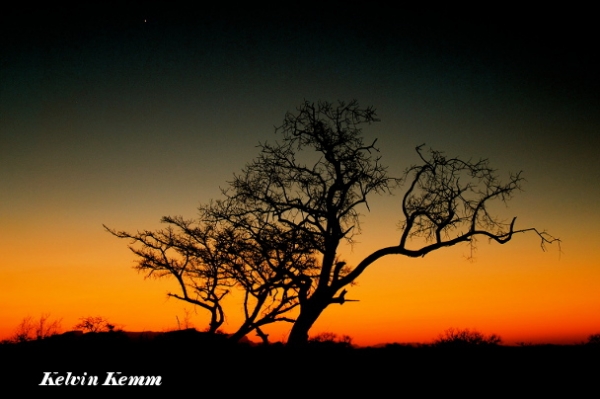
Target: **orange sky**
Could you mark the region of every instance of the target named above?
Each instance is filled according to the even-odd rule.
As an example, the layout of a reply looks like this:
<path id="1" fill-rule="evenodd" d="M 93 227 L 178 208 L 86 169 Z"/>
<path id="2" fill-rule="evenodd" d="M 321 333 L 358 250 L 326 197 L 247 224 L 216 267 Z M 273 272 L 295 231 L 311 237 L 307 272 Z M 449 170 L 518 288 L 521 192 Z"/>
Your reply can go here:
<path id="1" fill-rule="evenodd" d="M 449 248 L 419 259 L 387 257 L 372 265 L 349 291 L 348 297 L 359 301 L 330 307 L 313 328 L 313 333 L 330 331 L 352 336 L 356 344 L 366 345 L 387 342 L 429 342 L 448 327 L 477 329 L 482 332 L 500 334 L 506 343 L 527 342 L 581 342 L 590 334 L 599 330 L 600 296 L 597 289 L 600 275 L 595 259 L 597 254 L 591 238 L 567 221 L 553 226 L 563 240 L 561 254 L 556 246 L 549 247 L 547 252 L 541 251 L 538 240 L 531 234 L 518 236 L 510 243 L 503 246 L 481 242 L 474 261 L 466 260 L 468 247 Z M 44 313 L 61 319 L 66 331 L 78 322 L 78 318 L 90 315 L 100 315 L 125 329 L 135 331 L 172 329 L 177 327 L 177 316 L 182 323 L 186 310 L 194 309 L 166 296 L 166 291 L 176 289 L 172 281 L 145 280 L 132 269 L 133 258 L 123 242 L 97 228 L 87 230 L 84 222 L 61 226 L 50 224 L 40 235 L 33 234 L 27 242 L 17 239 L 24 236 L 15 229 L 14 238 L 3 244 L 12 250 L 5 256 L 0 289 L 3 321 L 0 336 L 8 337 L 23 317 L 29 314 L 35 318 Z M 355 248 L 342 253 L 349 263 L 356 262 L 377 246 L 395 241 L 395 226 L 375 221 L 388 217 L 389 211 L 374 208 L 391 200 L 373 203 L 373 212 L 365 217 L 364 232 Z M 232 330 L 240 321 L 241 304 L 230 301 L 227 310 L 232 312 L 223 330 Z M 274 340 L 284 340 L 290 327 L 283 325 L 267 328 Z M 200 329 L 206 327 L 207 315 L 200 310 L 190 317 L 193 325 Z"/>
<path id="2" fill-rule="evenodd" d="M 113 24 L 50 25 L 42 23 L 30 30 L 3 23 L 3 61 L 0 65 L 0 271 L 0 338 L 8 338 L 25 316 L 61 318 L 64 331 L 73 327 L 82 316 L 102 316 L 129 331 L 174 329 L 192 307 L 165 297 L 175 287 L 172 281 L 145 280 L 132 269 L 135 260 L 124 242 L 103 231 L 102 224 L 124 231 L 159 228 L 161 215 L 195 216 L 197 205 L 219 197 L 219 188 L 257 154 L 256 143 L 274 139 L 273 126 L 303 100 L 358 99 L 361 105 L 374 105 L 382 121 L 364 131 L 367 138 L 378 138 L 382 159 L 394 176 L 418 160 L 413 148 L 421 144 L 467 158 L 488 158 L 501 175 L 524 169 L 524 191 L 496 211 L 505 218 L 518 217 L 516 228 L 539 227 L 562 239 L 562 254 L 555 245 L 542 252 L 535 234 L 520 235 L 504 246 L 480 241 L 475 261 L 466 261 L 467 247 L 446 248 L 421 259 L 387 257 L 370 266 L 347 296 L 361 301 L 329 307 L 311 331 L 349 334 L 360 346 L 388 342 L 429 342 L 449 327 L 474 329 L 499 335 L 507 342 L 580 342 L 600 330 L 600 248 L 598 240 L 600 181 L 597 71 L 574 41 L 558 41 L 551 30 L 546 43 L 514 40 L 502 33 L 505 25 L 476 24 L 477 36 L 466 26 L 428 28 L 429 18 L 389 20 L 370 15 L 348 27 L 344 21 L 332 27 L 319 20 L 272 26 L 242 17 L 233 25 L 225 18 L 209 16 L 200 21 L 161 20 L 159 12 L 145 24 L 134 11 Z M 363 209 L 363 233 L 353 249 L 345 248 L 339 255 L 349 263 L 356 263 L 373 250 L 397 243 L 401 189 L 395 196 L 371 199 L 371 212 Z M 240 304 L 231 299 L 224 331 L 231 331 L 239 322 Z M 267 328 L 274 340 L 284 340 L 290 327 L 285 324 Z M 208 316 L 199 309 L 190 319 L 199 330 L 205 328 Z M 510 31 L 525 34 L 529 28 L 519 24 Z"/>

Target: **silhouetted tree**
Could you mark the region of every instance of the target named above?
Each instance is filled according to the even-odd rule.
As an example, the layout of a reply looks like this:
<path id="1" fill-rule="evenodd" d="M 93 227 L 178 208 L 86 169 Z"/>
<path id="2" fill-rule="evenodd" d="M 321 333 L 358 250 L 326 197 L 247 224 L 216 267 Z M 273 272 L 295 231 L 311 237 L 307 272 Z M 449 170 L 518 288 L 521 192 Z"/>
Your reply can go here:
<path id="1" fill-rule="evenodd" d="M 297 285 L 291 276 L 304 273 L 315 264 L 311 251 L 294 243 L 303 241 L 292 231 L 285 231 L 260 216 L 246 212 L 240 220 L 232 216 L 237 210 L 234 204 L 221 201 L 201 208 L 198 220 L 185 220 L 180 217 L 165 217 L 161 220 L 169 226 L 165 229 L 156 231 L 145 231 L 132 234 L 105 228 L 115 236 L 132 240 L 131 250 L 140 258 L 136 268 L 149 276 L 164 277 L 174 277 L 179 284 L 182 293 L 169 293 L 170 296 L 197 305 L 209 311 L 211 316 L 208 332 L 215 333 L 224 321 L 225 313 L 221 300 L 234 288 L 241 288 L 243 295 L 244 321 L 230 337 L 235 342 L 254 330 L 263 341 L 268 342 L 268 335 L 262 331 L 261 326 L 280 321 L 293 322 L 294 320 L 284 315 L 298 305 Z M 214 216 L 226 212 L 232 217 L 226 220 Z"/>
<path id="2" fill-rule="evenodd" d="M 365 142 L 362 136 L 362 127 L 378 121 L 373 107 L 361 108 L 356 101 L 334 104 L 326 102 L 312 103 L 306 101 L 293 113 L 287 113 L 281 126 L 276 129 L 280 141 L 259 144 L 260 155 L 237 175 L 223 192 L 224 198 L 201 208 L 199 221 L 191 222 L 178 218 L 163 218 L 171 227 L 165 231 L 131 234 L 109 230 L 118 237 L 130 238 L 142 245 L 142 249 L 131 249 L 142 258 L 137 268 L 159 276 L 170 274 L 179 281 L 183 295 L 171 295 L 206 308 L 212 312 L 214 325 L 222 324 L 223 312 L 219 302 L 232 286 L 242 287 L 245 297 L 244 308 L 246 320 L 238 335 L 254 329 L 265 339 L 261 326 L 274 321 L 293 322 L 288 344 L 307 344 L 309 329 L 328 306 L 347 302 L 347 288 L 376 260 L 389 255 L 421 257 L 433 251 L 461 243 L 473 246 L 479 236 L 503 244 L 509 242 L 516 233 L 532 232 L 540 236 L 542 248 L 558 239 L 534 228 L 515 229 L 516 218 L 506 223 L 489 212 L 488 204 L 493 201 L 507 202 L 523 183 L 522 173 L 512 174 L 504 184 L 485 159 L 476 161 L 447 157 L 441 152 L 416 147 L 421 163 L 408 168 L 401 178 L 390 177 L 380 161 L 376 140 Z M 401 203 L 401 231 L 396 245 L 377 249 L 356 265 L 352 266 L 341 260 L 338 252 L 341 242 L 351 242 L 360 231 L 360 210 L 363 205 L 368 209 L 368 196 L 377 193 L 389 193 L 402 182 L 406 188 Z M 295 320 L 286 314 L 297 307 L 299 312 Z M 192 299 L 187 291 L 190 286 L 197 296 Z M 169 257 L 166 252 L 175 250 L 176 257 Z"/>
<path id="3" fill-rule="evenodd" d="M 287 113 L 283 123 L 276 131 L 282 137 L 280 142 L 260 144 L 260 155 L 237 175 L 223 195 L 246 213 L 261 215 L 284 230 L 301 233 L 303 241 L 298 244 L 319 254 L 320 260 L 318 273 L 295 272 L 293 277 L 298 287 L 300 311 L 289 336 L 288 344 L 307 343 L 309 330 L 328 305 L 346 303 L 347 286 L 354 282 L 369 265 L 386 255 L 423 256 L 433 251 L 461 243 L 474 245 L 476 237 L 486 237 L 502 244 L 510 241 L 515 233 L 534 232 L 540 237 L 542 246 L 557 239 L 534 228 L 514 230 L 515 220 L 505 223 L 488 212 L 488 204 L 496 199 L 506 203 L 523 181 L 520 173 L 509 176 L 508 183 L 501 183 L 486 159 L 475 161 L 447 157 L 439 151 L 424 151 L 422 145 L 416 148 L 422 164 L 410 167 L 401 179 L 389 177 L 385 167 L 381 164 L 375 140 L 364 143 L 361 127 L 379 121 L 373 108 L 360 108 L 356 100 L 349 103 L 305 102 L 293 113 Z M 376 193 L 388 193 L 401 182 L 408 186 L 401 203 L 403 222 L 398 244 L 376 250 L 352 268 L 339 259 L 338 248 L 343 241 L 350 242 L 360 230 L 359 207 L 363 205 L 368 209 L 367 196 Z M 426 238 L 425 245 L 419 240 L 413 238 Z M 231 219 L 226 213 L 222 218 Z"/>
<path id="4" fill-rule="evenodd" d="M 161 221 L 168 226 L 164 229 L 153 231 L 139 231 L 134 234 L 122 231 L 117 231 L 104 226 L 106 230 L 118 237 L 132 240 L 129 249 L 139 257 L 135 268 L 149 277 L 161 278 L 166 277 L 173 277 L 179 283 L 180 293 L 168 293 L 169 296 L 201 307 L 209 312 L 210 316 L 208 332 L 215 333 L 224 321 L 224 312 L 221 304 L 222 300 L 229 292 L 231 287 L 234 283 L 226 268 L 226 252 L 222 250 L 222 245 L 229 245 L 228 241 L 224 240 L 222 234 L 216 230 L 214 225 L 202 224 L 196 225 L 195 221 L 185 220 L 180 217 L 163 217 Z"/>

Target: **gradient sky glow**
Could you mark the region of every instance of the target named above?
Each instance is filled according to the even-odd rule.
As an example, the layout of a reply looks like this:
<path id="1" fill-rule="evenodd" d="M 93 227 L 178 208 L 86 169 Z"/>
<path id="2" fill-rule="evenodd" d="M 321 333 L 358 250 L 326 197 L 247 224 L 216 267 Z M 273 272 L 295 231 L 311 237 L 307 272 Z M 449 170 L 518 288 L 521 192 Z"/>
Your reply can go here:
<path id="1" fill-rule="evenodd" d="M 166 291 L 176 288 L 172 281 L 145 280 L 132 269 L 134 258 L 124 242 L 103 231 L 102 224 L 124 231 L 159 228 L 161 215 L 194 217 L 197 206 L 219 196 L 221 187 L 258 154 L 257 143 L 276 139 L 273 128 L 302 101 L 357 99 L 362 106 L 373 105 L 382 121 L 363 130 L 367 138 L 377 138 L 383 160 L 393 176 L 419 160 L 413 148 L 421 144 L 466 158 L 488 158 L 502 176 L 522 169 L 527 182 L 508 207 L 497 206 L 498 213 L 506 218 L 517 216 L 517 228 L 536 227 L 562 238 L 562 254 L 555 245 L 543 252 L 535 235 L 521 235 L 502 246 L 481 241 L 473 262 L 465 259 L 468 247 L 447 248 L 417 260 L 390 256 L 370 266 L 347 296 L 361 301 L 328 308 L 312 331 L 352 335 L 355 343 L 429 342 L 448 327 L 469 328 L 500 335 L 506 342 L 579 342 L 600 331 L 600 251 L 598 243 L 600 183 L 600 88 L 591 21 L 585 15 L 549 15 L 534 20 L 506 15 L 476 22 L 377 8 L 356 13 L 323 8 L 317 13 L 286 9 L 223 11 L 216 6 L 201 13 L 154 8 L 124 11 L 116 18 L 111 10 L 80 9 L 73 13 L 14 10 L 2 16 L 0 50 L 0 339 L 8 337 L 23 317 L 49 313 L 68 330 L 83 316 L 101 315 L 129 331 L 174 329 L 189 305 L 166 298 Z M 363 232 L 354 248 L 347 248 L 339 255 L 354 264 L 373 251 L 398 241 L 401 189 L 392 197 L 372 197 L 370 213 L 364 208 Z M 232 299 L 226 332 L 237 326 L 239 303 Z M 272 339 L 285 339 L 289 325 L 270 327 Z M 191 318 L 197 329 L 205 328 L 208 316 L 200 311 Z"/>

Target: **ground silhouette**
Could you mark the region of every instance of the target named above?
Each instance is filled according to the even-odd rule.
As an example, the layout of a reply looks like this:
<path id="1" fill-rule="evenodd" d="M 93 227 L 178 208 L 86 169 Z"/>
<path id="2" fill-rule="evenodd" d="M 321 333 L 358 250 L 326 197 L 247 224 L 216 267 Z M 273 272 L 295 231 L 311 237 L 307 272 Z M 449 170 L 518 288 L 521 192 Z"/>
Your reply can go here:
<path id="1" fill-rule="evenodd" d="M 356 348 L 346 343 L 317 339 L 301 349 L 280 344 L 236 344 L 219 336 L 188 330 L 142 335 L 130 335 L 126 332 L 68 333 L 38 340 L 0 345 L 0 355 L 4 364 L 14 366 L 4 371 L 2 381 L 5 386 L 15 386 L 22 390 L 38 387 L 44 372 L 56 372 L 60 375 L 104 375 L 108 372 L 120 372 L 124 375 L 161 376 L 161 386 L 144 389 L 163 389 L 169 392 L 182 392 L 204 386 L 231 393 L 262 392 L 262 396 L 273 397 L 281 394 L 281 389 L 292 389 L 297 393 L 308 394 L 316 392 L 345 394 L 360 392 L 371 393 L 400 392 L 415 393 L 459 391 L 477 393 L 517 389 L 521 392 L 541 392 L 562 386 L 569 387 L 573 392 L 596 383 L 597 371 L 595 367 L 600 351 L 599 345 L 531 345 L 523 346 L 481 345 L 451 346 L 391 344 L 379 347 Z M 57 389 L 86 389 L 91 387 L 62 387 Z"/>

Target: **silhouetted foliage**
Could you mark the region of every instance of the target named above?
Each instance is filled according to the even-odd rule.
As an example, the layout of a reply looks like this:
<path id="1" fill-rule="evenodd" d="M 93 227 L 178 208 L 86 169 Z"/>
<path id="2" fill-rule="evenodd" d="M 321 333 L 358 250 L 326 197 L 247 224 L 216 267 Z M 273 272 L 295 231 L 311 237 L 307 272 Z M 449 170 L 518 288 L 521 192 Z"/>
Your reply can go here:
<path id="1" fill-rule="evenodd" d="M 479 332 L 474 330 L 464 329 L 465 330 L 449 328 L 434 341 L 434 345 L 440 347 L 454 347 L 477 346 L 495 346 L 500 345 L 502 341 L 501 337 L 494 334 L 486 336 Z"/>
<path id="2" fill-rule="evenodd" d="M 280 141 L 261 143 L 259 156 L 244 168 L 223 191 L 223 198 L 200 208 L 198 221 L 186 221 L 179 217 L 162 219 L 169 225 L 165 230 L 132 234 L 108 230 L 115 235 L 141 244 L 141 248 L 130 247 L 141 259 L 137 267 L 151 275 L 176 277 L 181 287 L 183 295 L 171 295 L 208 309 L 212 315 L 211 326 L 219 327 L 223 320 L 222 298 L 233 287 L 242 287 L 245 296 L 244 309 L 246 320 L 238 335 L 254 330 L 262 336 L 261 325 L 276 321 L 293 322 L 288 344 L 306 344 L 311 327 L 330 304 L 346 304 L 348 289 L 368 266 L 384 256 L 399 255 L 421 257 L 439 249 L 464 243 L 474 248 L 477 237 L 483 237 L 501 244 L 509 242 L 516 233 L 533 232 L 539 236 L 542 247 L 559 240 L 536 228 L 515 229 L 516 217 L 508 223 L 490 213 L 488 205 L 494 201 L 507 202 L 521 187 L 523 180 L 521 173 L 508 175 L 508 182 L 502 182 L 487 160 L 464 160 L 418 146 L 416 150 L 420 163 L 409 167 L 402 177 L 390 177 L 381 162 L 376 139 L 367 141 L 363 138 L 362 127 L 379 121 L 373 107 L 361 108 L 356 101 L 333 103 L 326 102 L 312 103 L 306 101 L 293 113 L 288 111 L 281 126 L 275 129 Z M 401 229 L 396 245 L 377 249 L 356 265 L 349 265 L 340 258 L 339 247 L 342 242 L 351 242 L 360 231 L 360 212 L 362 205 L 368 210 L 368 196 L 389 193 L 402 184 L 407 188 L 401 198 Z M 298 307 L 298 316 L 292 319 L 287 313 Z M 189 287 L 194 293 L 194 298 L 187 292 Z"/>

